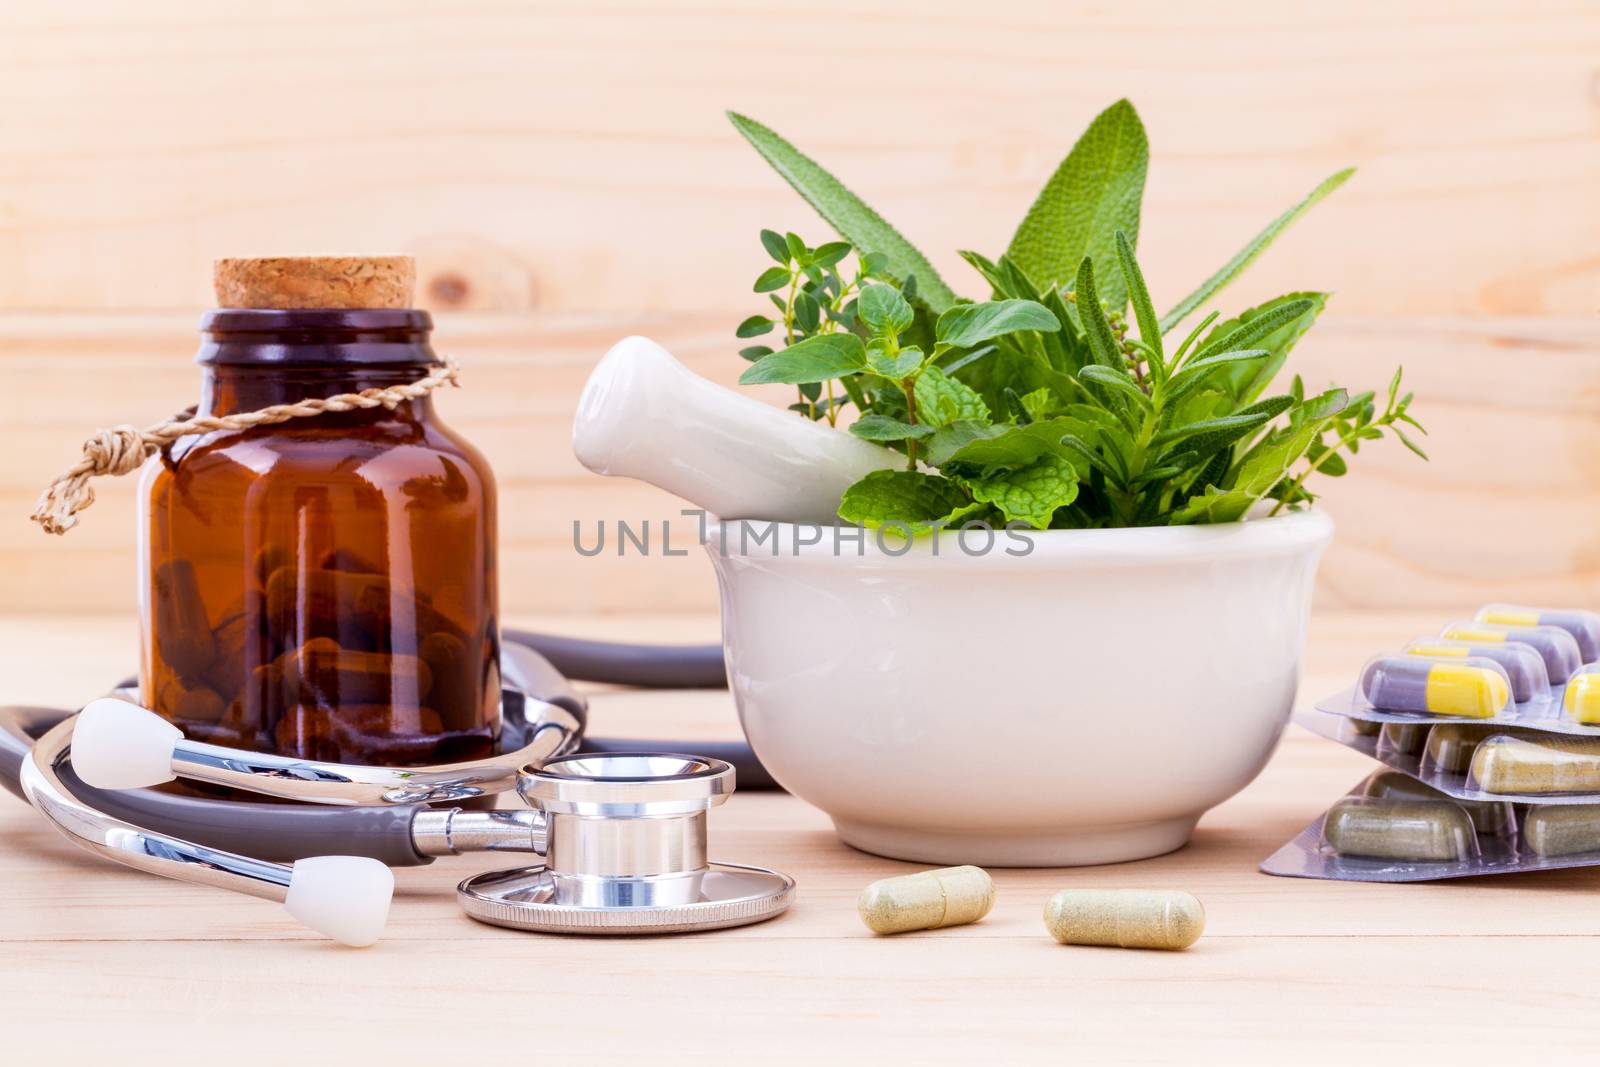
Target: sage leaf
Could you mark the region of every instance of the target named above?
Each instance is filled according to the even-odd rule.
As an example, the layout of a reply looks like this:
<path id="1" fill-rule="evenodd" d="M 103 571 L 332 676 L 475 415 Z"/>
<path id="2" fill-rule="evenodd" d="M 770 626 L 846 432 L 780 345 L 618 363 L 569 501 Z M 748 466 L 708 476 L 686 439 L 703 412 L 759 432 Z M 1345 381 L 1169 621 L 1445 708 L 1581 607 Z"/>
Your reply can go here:
<path id="1" fill-rule="evenodd" d="M 1028 299 L 1006 299 L 974 304 L 959 304 L 942 313 L 936 322 L 935 336 L 939 343 L 959 348 L 972 347 L 1001 336 L 1022 331 L 1054 332 L 1060 328 L 1054 313 L 1041 304 Z"/>
<path id="2" fill-rule="evenodd" d="M 1149 154 L 1148 142 L 1142 122 L 1129 100 L 1119 100 L 1096 117 L 1048 181 L 1014 234 L 1006 252 L 1030 278 L 1052 287 L 1071 279 L 1080 259 L 1094 257 L 1104 276 L 1103 295 L 1109 307 L 1120 310 L 1126 304 L 1127 292 L 1112 268 L 1116 260 L 1113 235 L 1121 229 L 1136 248 Z"/>
<path id="3" fill-rule="evenodd" d="M 1301 201 L 1276 218 L 1198 288 L 1182 300 L 1161 319 L 1160 328 L 1163 333 L 1169 331 L 1212 296 L 1228 284 L 1258 258 L 1283 230 L 1340 186 L 1355 173 L 1355 168 L 1346 168 L 1328 177 Z"/>
<path id="4" fill-rule="evenodd" d="M 836 333 L 815 336 L 763 357 L 746 369 L 739 379 L 740 384 L 786 383 L 793 384 L 820 383 L 866 369 L 865 345 L 853 334 Z"/>
<path id="5" fill-rule="evenodd" d="M 750 118 L 730 111 L 727 115 L 734 126 L 765 159 L 842 237 L 864 253 L 884 255 L 886 272 L 901 280 L 913 274 L 918 277 L 923 301 L 937 314 L 955 302 L 955 295 L 940 278 L 925 256 L 879 215 L 845 187 L 839 180 L 772 130 Z"/>

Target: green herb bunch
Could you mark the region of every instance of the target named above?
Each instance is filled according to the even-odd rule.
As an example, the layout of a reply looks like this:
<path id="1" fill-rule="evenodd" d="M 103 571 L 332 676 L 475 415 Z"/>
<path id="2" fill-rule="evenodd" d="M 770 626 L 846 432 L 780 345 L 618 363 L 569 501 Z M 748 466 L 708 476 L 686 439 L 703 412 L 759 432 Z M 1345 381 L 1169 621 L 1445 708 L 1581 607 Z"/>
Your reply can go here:
<path id="1" fill-rule="evenodd" d="M 1291 350 L 1326 305 L 1326 292 L 1292 292 L 1222 320 L 1214 310 L 1177 342 L 1175 329 L 1250 265 L 1285 228 L 1344 182 L 1352 170 L 1339 171 L 1272 222 L 1196 290 L 1158 316 L 1135 255 L 1148 157 L 1148 142 L 1136 110 L 1124 99 L 1098 116 L 1051 177 L 998 260 L 960 252 L 993 291 L 983 303 L 959 299 L 918 250 L 829 173 L 766 126 L 730 113 L 737 129 L 844 239 L 811 248 L 797 235 L 762 231 L 761 242 L 775 263 L 758 277 L 754 290 L 768 294 L 778 314 L 750 316 L 738 326 L 738 337 L 771 339 L 740 353 L 751 362 L 740 382 L 794 384 L 800 397 L 790 409 L 834 425 L 846 405 L 857 410 L 848 432 L 904 453 L 906 469 L 876 471 L 846 490 L 838 512 L 843 520 L 870 526 L 893 524 L 919 532 L 978 521 L 1044 528 L 1090 528 L 1236 521 L 1269 499 L 1268 514 L 1310 503 L 1309 476 L 1341 476 L 1361 444 L 1391 434 L 1426 460 L 1405 427 L 1421 431 L 1396 369 L 1380 412 L 1375 394 L 1334 387 L 1310 395 L 1297 375 L 1286 392 L 1268 395 Z"/>

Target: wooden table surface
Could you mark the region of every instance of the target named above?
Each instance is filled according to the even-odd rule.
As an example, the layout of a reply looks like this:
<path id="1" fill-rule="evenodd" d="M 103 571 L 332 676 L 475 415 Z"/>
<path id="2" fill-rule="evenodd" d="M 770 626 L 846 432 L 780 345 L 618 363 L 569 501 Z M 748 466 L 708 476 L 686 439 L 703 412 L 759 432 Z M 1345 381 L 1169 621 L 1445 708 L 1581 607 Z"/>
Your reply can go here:
<path id="1" fill-rule="evenodd" d="M 799 880 L 800 899 L 785 917 L 753 927 L 687 937 L 591 940 L 521 934 L 472 923 L 455 909 L 451 887 L 486 862 L 472 855 L 400 872 L 387 940 L 366 951 L 342 949 L 306 933 L 273 905 L 119 869 L 76 849 L 18 801 L 0 801 L 0 1043 L 12 1064 L 59 1056 L 114 1062 L 178 1062 L 202 1049 L 228 1049 L 207 1062 L 330 1061 L 335 1054 L 468 1063 L 488 1055 L 681 1062 L 787 1060 L 1162 1062 L 1334 1061 L 1360 1048 L 1364 1062 L 1438 1062 L 1446 1052 L 1576 1061 L 1596 1040 L 1600 870 L 1571 870 L 1428 885 L 1351 884 L 1268 878 L 1255 866 L 1373 767 L 1356 754 L 1292 728 L 1265 773 L 1243 793 L 1206 816 L 1190 846 L 1155 860 L 1090 869 L 995 871 L 999 901 L 981 924 L 887 939 L 870 936 L 854 915 L 854 897 L 869 880 L 914 869 L 841 846 L 822 813 L 787 795 L 739 794 L 711 817 L 714 856 L 786 870 Z M 1071 886 L 1185 887 L 1205 902 L 1209 929 L 1192 951 L 1175 954 L 1055 946 L 1042 930 L 1040 907 L 1054 889 Z M 17 703 L 84 701 L 133 662 L 134 633 L 123 619 L 0 618 L 4 698 Z M 605 733 L 732 737 L 738 728 L 726 693 L 597 693 L 594 714 Z M 1302 701 L 1344 682 L 1369 650 L 1413 635 L 1438 617 L 1375 612 L 1314 617 Z M 614 617 L 518 620 L 587 634 L 685 640 L 715 637 L 714 618 Z"/>

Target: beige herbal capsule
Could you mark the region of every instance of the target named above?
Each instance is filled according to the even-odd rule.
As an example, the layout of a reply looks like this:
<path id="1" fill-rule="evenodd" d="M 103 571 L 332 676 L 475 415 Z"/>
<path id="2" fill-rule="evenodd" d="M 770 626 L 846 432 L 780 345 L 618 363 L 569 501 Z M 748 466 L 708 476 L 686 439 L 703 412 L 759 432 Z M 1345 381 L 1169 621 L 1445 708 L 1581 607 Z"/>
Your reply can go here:
<path id="1" fill-rule="evenodd" d="M 1510 736 L 1497 736 L 1486 740 L 1477 747 L 1472 760 L 1471 773 L 1473 784 L 1485 792 L 1509 794 L 1544 794 L 1590 792 L 1600 791 L 1600 738 L 1547 736 L 1536 741 Z"/>
<path id="2" fill-rule="evenodd" d="M 1592 805 L 1533 806 L 1524 820 L 1523 838 L 1533 852 L 1541 857 L 1550 858 L 1600 850 L 1600 806 Z"/>
<path id="3" fill-rule="evenodd" d="M 1379 799 L 1372 797 L 1347 797 L 1331 807 L 1324 817 L 1323 838 L 1339 855 L 1417 862 L 1444 862 L 1465 861 L 1477 853 L 1476 828 L 1466 812 L 1453 802 Z"/>
<path id="4" fill-rule="evenodd" d="M 994 884 L 987 872 L 976 866 L 961 866 L 927 871 L 880 880 L 865 887 L 858 901 L 858 913 L 868 928 L 880 935 L 961 925 L 981 920 L 990 910 L 995 898 Z"/>
<path id="5" fill-rule="evenodd" d="M 1053 939 L 1064 944 L 1175 950 L 1186 949 L 1198 941 L 1204 930 L 1205 916 L 1201 902 L 1190 893 L 1173 890 L 1069 890 L 1062 890 L 1050 898 L 1044 909 L 1044 922 Z"/>

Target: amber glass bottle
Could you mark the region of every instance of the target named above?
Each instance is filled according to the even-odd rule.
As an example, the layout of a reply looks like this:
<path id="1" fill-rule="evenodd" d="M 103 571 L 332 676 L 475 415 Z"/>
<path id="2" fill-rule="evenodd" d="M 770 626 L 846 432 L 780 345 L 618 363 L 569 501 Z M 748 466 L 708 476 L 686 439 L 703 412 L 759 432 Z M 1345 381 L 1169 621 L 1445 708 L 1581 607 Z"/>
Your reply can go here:
<path id="1" fill-rule="evenodd" d="M 398 765 L 443 762 L 486 756 L 498 735 L 499 694 L 494 482 L 483 455 L 437 420 L 429 397 L 385 409 L 321 414 L 268 426 L 183 438 L 147 463 L 141 479 L 142 699 L 193 739 L 320 760 Z M 434 364 L 428 314 L 413 310 L 220 310 L 207 313 L 202 322 L 200 411 L 218 416 L 419 380 Z"/>

